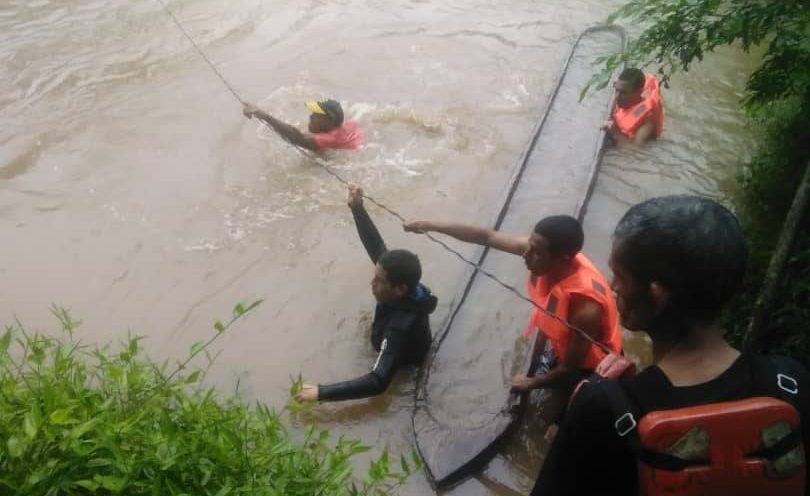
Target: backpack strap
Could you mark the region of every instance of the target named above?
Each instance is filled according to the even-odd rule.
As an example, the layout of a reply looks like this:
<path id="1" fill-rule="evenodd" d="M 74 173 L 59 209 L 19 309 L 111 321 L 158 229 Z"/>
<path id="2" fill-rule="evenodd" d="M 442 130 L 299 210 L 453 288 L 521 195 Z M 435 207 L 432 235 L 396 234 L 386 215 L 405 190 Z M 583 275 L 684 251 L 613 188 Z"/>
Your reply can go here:
<path id="1" fill-rule="evenodd" d="M 793 430 L 786 436 L 770 447 L 763 447 L 753 452 L 747 454 L 747 456 L 752 457 L 761 458 L 769 460 L 775 460 L 780 458 L 801 445 L 802 441 L 801 433 L 801 429 L 799 428 Z"/>
<path id="2" fill-rule="evenodd" d="M 787 357 L 773 355 L 769 356 L 752 356 L 752 381 L 757 394 L 774 398 L 781 400 L 798 409 L 800 384 L 795 375 L 793 364 Z M 770 447 L 763 447 L 749 454 L 749 456 L 773 460 L 781 457 L 794 449 L 802 443 L 801 431 L 803 426 L 801 425 Z"/>
<path id="3" fill-rule="evenodd" d="M 633 453 L 639 460 L 652 467 L 670 471 L 678 471 L 690 466 L 704 464 L 702 460 L 687 460 L 670 454 L 649 450 L 643 446 L 639 436 L 638 423 L 645 412 L 632 400 L 625 390 L 620 381 L 616 380 L 605 380 L 598 383 L 602 388 L 606 395 L 612 412 L 613 426 L 617 435 L 625 441 Z"/>
<path id="4" fill-rule="evenodd" d="M 782 400 L 796 407 L 799 399 L 799 383 L 792 369 L 794 369 L 790 360 L 781 356 L 753 356 L 752 361 L 752 381 L 758 394 Z"/>
<path id="5" fill-rule="evenodd" d="M 605 391 L 612 414 L 613 425 L 617 435 L 624 440 L 638 459 L 653 468 L 670 471 L 678 471 L 690 466 L 705 464 L 704 460 L 686 460 L 676 456 L 646 449 L 641 442 L 638 431 L 638 422 L 646 413 L 632 399 L 619 380 L 602 380 L 595 383 Z M 794 376 L 792 362 L 783 357 L 773 356 L 769 357 L 752 357 L 752 379 L 755 394 L 779 399 L 796 407 L 798 400 L 799 387 L 803 387 Z M 779 458 L 797 447 L 802 442 L 801 426 L 768 448 L 763 447 L 747 455 L 748 456 L 773 460 Z"/>

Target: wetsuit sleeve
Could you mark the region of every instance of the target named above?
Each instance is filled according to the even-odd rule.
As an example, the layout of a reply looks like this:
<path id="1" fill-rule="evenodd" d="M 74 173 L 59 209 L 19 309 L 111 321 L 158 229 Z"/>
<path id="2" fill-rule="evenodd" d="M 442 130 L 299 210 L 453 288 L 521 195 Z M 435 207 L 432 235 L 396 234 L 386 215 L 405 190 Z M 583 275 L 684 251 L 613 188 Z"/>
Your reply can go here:
<path id="1" fill-rule="evenodd" d="M 546 457 L 532 492 L 531 496 L 546 496 L 600 494 L 638 494 L 635 458 L 612 427 L 612 416 L 606 395 L 597 387 L 585 383 L 574 398 Z"/>
<path id="2" fill-rule="evenodd" d="M 379 258 L 386 250 L 386 246 L 382 237 L 364 207 L 361 204 L 360 206 L 351 208 L 357 230 L 360 238 L 373 263 L 376 263 Z"/>
<path id="3" fill-rule="evenodd" d="M 403 348 L 399 332 L 392 330 L 385 334 L 381 344 L 379 353 L 370 372 L 360 377 L 346 381 L 328 385 L 319 385 L 318 399 L 322 401 L 338 401 L 364 398 L 380 394 L 385 391 L 399 368 Z"/>

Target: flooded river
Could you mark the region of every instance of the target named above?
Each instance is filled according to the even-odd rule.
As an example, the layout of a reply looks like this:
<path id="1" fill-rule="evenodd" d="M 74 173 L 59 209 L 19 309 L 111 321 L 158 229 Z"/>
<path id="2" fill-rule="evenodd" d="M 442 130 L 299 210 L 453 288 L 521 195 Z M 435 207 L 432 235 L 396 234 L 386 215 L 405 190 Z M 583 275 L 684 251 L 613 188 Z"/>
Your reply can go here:
<path id="1" fill-rule="evenodd" d="M 375 357 L 367 339 L 373 302 L 368 284 L 373 272 L 354 230 L 341 185 L 258 125 L 243 118 L 237 102 L 184 39 L 157 1 L 69 0 L 3 0 L 0 11 L 0 323 L 18 319 L 29 328 L 50 330 L 57 324 L 47 311 L 51 302 L 68 308 L 84 322 L 78 334 L 87 342 L 118 341 L 129 333 L 146 336 L 145 346 L 156 360 L 180 360 L 194 343 L 211 335 L 214 320 L 227 318 L 234 303 L 264 298 L 266 302 L 218 342 L 219 357 L 206 380 L 228 391 L 239 381 L 241 394 L 281 407 L 287 400 L 291 376 L 324 383 L 365 373 Z M 242 97 L 293 123 L 306 123 L 304 101 L 329 96 L 343 101 L 348 114 L 364 125 L 370 142 L 361 152 L 333 157 L 336 170 L 405 215 L 489 223 L 574 39 L 586 27 L 604 19 L 620 1 L 576 0 L 487 2 L 415 0 L 394 3 L 381 1 L 175 0 L 168 5 Z M 659 193 L 696 192 L 727 200 L 734 192 L 734 176 L 752 141 L 737 106 L 745 76 L 754 62 L 728 50 L 673 82 L 664 95 L 667 119 L 664 137 L 644 150 L 611 150 L 606 154 L 586 220 L 586 253 L 605 268 L 610 232 L 627 206 Z M 386 394 L 373 400 L 319 406 L 311 416 L 330 430 L 397 453 L 411 449 L 412 377 L 402 373 Z M 432 326 L 439 329 L 465 272 L 455 258 L 419 236 L 404 234 L 395 218 L 369 208 L 389 246 L 408 248 L 421 254 L 426 282 L 441 299 Z M 459 494 L 512 494 L 502 484 L 524 493 L 530 488 L 545 449 L 530 422 L 483 476 L 454 491 Z M 423 475 L 417 473 L 401 493 L 409 496 L 432 493 Z M 627 344 L 634 356 L 645 359 L 645 340 L 634 338 Z M 474 248 L 453 243 L 463 253 L 473 255 Z"/>

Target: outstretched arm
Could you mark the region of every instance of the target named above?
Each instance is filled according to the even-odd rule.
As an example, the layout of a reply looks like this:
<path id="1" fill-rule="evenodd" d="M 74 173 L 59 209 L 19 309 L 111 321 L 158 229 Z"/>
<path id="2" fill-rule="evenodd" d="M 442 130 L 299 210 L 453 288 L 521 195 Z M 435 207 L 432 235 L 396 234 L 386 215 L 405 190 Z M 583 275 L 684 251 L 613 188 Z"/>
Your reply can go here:
<path id="1" fill-rule="evenodd" d="M 364 398 L 381 394 L 386 390 L 398 369 L 402 345 L 396 333 L 389 333 L 382 342 L 378 356 L 370 372 L 357 378 L 328 385 L 316 385 L 305 384 L 296 397 L 297 401 L 339 401 Z"/>
<path id="2" fill-rule="evenodd" d="M 350 184 L 348 188 L 348 204 L 351 210 L 359 236 L 363 244 L 373 263 L 376 263 L 381 255 L 386 251 L 386 246 L 383 239 L 372 220 L 366 211 L 363 205 L 363 192 L 362 188 L 354 184 Z"/>
<path id="3" fill-rule="evenodd" d="M 302 132 L 295 127 L 277 119 L 271 115 L 259 109 L 253 105 L 248 103 L 244 104 L 243 113 L 248 118 L 256 117 L 275 131 L 283 138 L 294 145 L 313 151 L 319 151 L 319 146 L 311 135 Z"/>
<path id="4" fill-rule="evenodd" d="M 455 238 L 462 241 L 491 247 L 509 253 L 522 256 L 528 248 L 528 236 L 510 234 L 483 227 L 454 223 L 424 220 L 410 220 L 403 225 L 405 231 L 417 233 L 438 232 Z"/>

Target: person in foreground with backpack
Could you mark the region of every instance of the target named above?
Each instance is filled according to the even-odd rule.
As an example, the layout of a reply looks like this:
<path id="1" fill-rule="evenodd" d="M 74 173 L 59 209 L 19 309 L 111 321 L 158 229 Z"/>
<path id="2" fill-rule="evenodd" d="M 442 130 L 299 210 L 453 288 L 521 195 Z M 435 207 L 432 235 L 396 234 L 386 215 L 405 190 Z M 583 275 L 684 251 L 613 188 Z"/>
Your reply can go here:
<path id="1" fill-rule="evenodd" d="M 810 377 L 802 366 L 789 358 L 743 354 L 728 344 L 718 323 L 719 313 L 742 284 L 748 252 L 744 236 L 734 215 L 715 201 L 695 196 L 669 196 L 650 199 L 631 208 L 616 226 L 610 264 L 622 324 L 629 330 L 647 332 L 652 341 L 654 364 L 636 376 L 610 380 L 594 377 L 582 383 L 569 406 L 568 412 L 547 456 L 531 495 L 608 495 L 808 495 L 805 455 L 810 444 Z"/>

